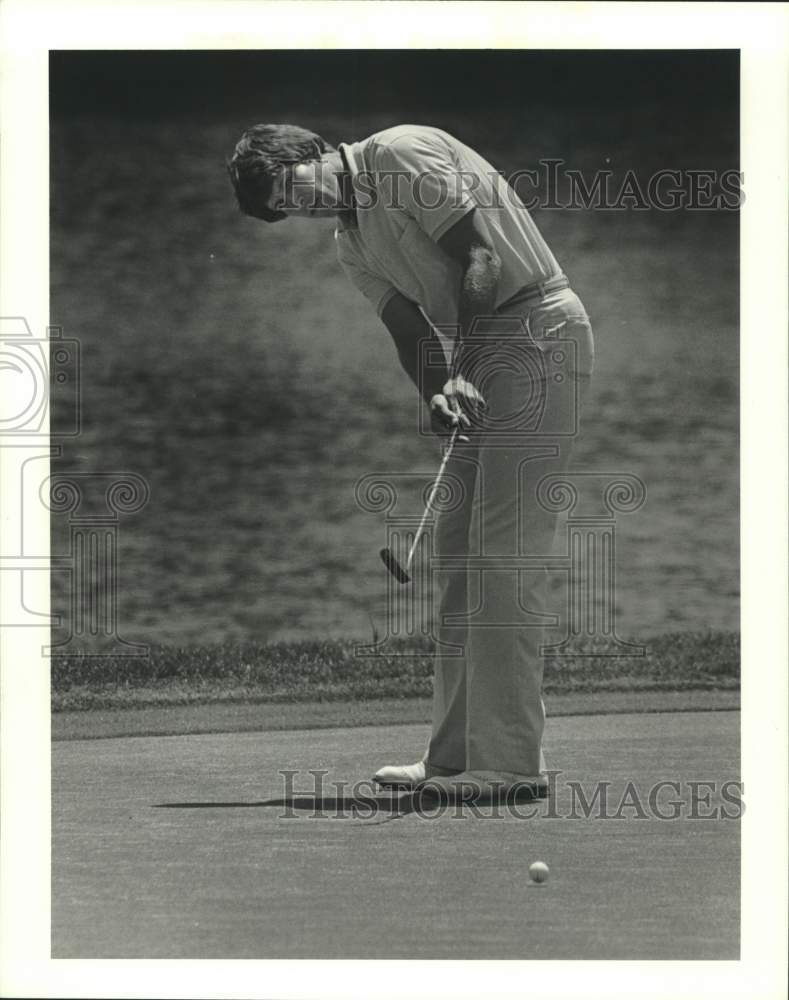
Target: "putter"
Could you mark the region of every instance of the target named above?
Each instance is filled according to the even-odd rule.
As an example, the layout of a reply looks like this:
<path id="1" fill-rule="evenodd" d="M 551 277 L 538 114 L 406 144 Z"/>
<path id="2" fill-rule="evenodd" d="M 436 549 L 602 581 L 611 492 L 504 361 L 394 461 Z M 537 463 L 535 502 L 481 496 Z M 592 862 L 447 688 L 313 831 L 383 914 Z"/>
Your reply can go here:
<path id="1" fill-rule="evenodd" d="M 461 425 L 457 424 L 453 429 L 442 461 L 428 498 L 421 520 L 406 559 L 405 566 L 401 565 L 390 548 L 386 547 L 380 550 L 380 556 L 387 569 L 400 584 L 408 584 L 411 580 L 409 573 L 414 554 L 421 539 L 428 517 L 432 510 L 432 505 L 440 485 L 457 436 Z"/>

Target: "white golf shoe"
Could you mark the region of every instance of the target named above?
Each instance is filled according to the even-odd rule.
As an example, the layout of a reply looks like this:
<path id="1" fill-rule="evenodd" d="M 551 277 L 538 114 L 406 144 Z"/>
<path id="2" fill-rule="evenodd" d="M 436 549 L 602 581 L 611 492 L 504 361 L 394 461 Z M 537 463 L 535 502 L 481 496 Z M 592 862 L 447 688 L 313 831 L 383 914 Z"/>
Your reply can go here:
<path id="1" fill-rule="evenodd" d="M 431 765 L 423 759 L 413 764 L 400 766 L 391 765 L 381 768 L 373 777 L 373 781 L 381 787 L 408 790 L 412 790 L 421 782 L 429 778 L 442 776 L 447 777 L 459 773 L 459 770 L 452 770 Z"/>

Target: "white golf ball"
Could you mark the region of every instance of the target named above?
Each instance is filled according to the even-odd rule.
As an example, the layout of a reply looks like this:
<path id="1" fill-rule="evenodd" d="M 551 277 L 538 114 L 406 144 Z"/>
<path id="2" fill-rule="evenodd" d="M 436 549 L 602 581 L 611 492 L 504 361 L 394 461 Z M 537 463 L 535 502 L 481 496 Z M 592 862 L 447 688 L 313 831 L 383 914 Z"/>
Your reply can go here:
<path id="1" fill-rule="evenodd" d="M 543 883 L 548 879 L 549 873 L 548 865 L 540 861 L 536 861 L 529 866 L 529 875 L 532 881 L 536 883 Z"/>

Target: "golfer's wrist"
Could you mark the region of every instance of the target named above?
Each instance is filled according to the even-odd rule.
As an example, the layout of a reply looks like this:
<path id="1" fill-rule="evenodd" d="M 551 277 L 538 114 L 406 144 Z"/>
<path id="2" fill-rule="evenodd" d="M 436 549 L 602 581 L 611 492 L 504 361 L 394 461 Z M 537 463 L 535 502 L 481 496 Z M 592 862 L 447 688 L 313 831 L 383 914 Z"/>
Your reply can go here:
<path id="1" fill-rule="evenodd" d="M 468 346 L 464 339 L 460 339 L 457 346 L 453 359 L 452 369 L 450 373 L 449 377 L 460 378 L 470 381 L 471 358 Z"/>

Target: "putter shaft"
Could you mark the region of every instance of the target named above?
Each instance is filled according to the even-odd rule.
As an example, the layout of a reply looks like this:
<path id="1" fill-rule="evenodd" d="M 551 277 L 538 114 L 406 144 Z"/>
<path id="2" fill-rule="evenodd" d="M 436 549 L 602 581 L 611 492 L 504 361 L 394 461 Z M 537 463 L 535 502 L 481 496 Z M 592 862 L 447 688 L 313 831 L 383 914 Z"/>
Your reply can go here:
<path id="1" fill-rule="evenodd" d="M 409 572 L 414 555 L 425 528 L 428 517 L 432 511 L 432 506 L 441 483 L 457 436 L 460 429 L 459 424 L 454 427 L 443 458 L 429 495 L 422 517 L 406 559 L 405 566 L 401 566 L 391 549 L 387 548 L 380 550 L 380 555 L 384 564 L 392 575 L 402 584 L 408 583 L 411 579 Z"/>
<path id="2" fill-rule="evenodd" d="M 460 426 L 458 423 L 453 430 L 443 458 L 429 495 L 421 520 L 407 557 L 405 567 L 407 572 L 410 568 L 413 557 L 422 535 L 429 515 L 432 511 L 432 505 L 442 481 Z"/>

